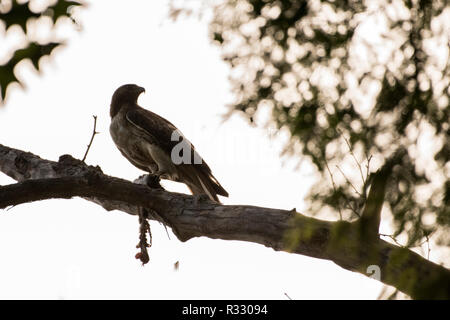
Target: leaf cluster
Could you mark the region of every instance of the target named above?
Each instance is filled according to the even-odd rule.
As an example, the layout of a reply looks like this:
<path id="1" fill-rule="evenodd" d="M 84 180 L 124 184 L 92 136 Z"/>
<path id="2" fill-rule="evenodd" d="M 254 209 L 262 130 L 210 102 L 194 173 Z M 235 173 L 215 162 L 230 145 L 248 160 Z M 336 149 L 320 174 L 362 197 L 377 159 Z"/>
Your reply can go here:
<path id="1" fill-rule="evenodd" d="M 39 63 L 40 59 L 45 56 L 51 55 L 54 49 L 64 44 L 62 40 L 47 41 L 46 43 L 42 43 L 33 38 L 30 28 L 30 23 L 37 19 L 50 18 L 54 30 L 57 22 L 61 19 L 67 18 L 75 22 L 72 16 L 73 8 L 82 6 L 82 2 L 74 1 L 59 0 L 49 5 L 40 12 L 36 12 L 30 9 L 30 2 L 20 2 L 13 0 L 9 3 L 2 3 L 0 14 L 0 20 L 4 26 L 6 37 L 12 27 L 19 26 L 26 38 L 26 42 L 23 47 L 12 49 L 5 63 L 0 65 L 0 84 L 1 94 L 0 103 L 6 99 L 7 89 L 11 84 L 20 82 L 15 73 L 15 68 L 21 61 L 29 59 L 38 72 L 40 70 Z"/>
<path id="2" fill-rule="evenodd" d="M 386 200 L 394 220 L 395 236 L 404 235 L 406 246 L 418 245 L 437 230 L 441 231 L 435 241 L 448 245 L 450 241 L 445 232 L 450 226 L 450 106 L 450 64 L 448 45 L 450 34 L 446 21 L 450 16 L 450 11 L 445 1 L 403 0 L 370 1 L 336 0 L 323 1 L 265 0 L 229 0 L 214 7 L 214 17 L 210 25 L 211 40 L 221 47 L 223 58 L 231 67 L 230 77 L 235 98 L 231 111 L 242 114 L 252 123 L 260 110 L 268 107 L 272 112 L 271 125 L 290 131 L 291 138 L 285 149 L 286 154 L 298 156 L 299 152 L 309 157 L 323 177 L 309 194 L 310 210 L 318 214 L 325 205 L 351 219 L 357 215 L 363 205 L 370 173 L 381 167 L 387 159 L 400 149 L 409 151 L 395 165 Z M 368 166 L 368 159 L 373 159 L 371 166 L 361 179 L 359 167 Z M 422 151 L 432 149 L 432 155 Z M 428 133 L 428 144 L 424 140 Z"/>

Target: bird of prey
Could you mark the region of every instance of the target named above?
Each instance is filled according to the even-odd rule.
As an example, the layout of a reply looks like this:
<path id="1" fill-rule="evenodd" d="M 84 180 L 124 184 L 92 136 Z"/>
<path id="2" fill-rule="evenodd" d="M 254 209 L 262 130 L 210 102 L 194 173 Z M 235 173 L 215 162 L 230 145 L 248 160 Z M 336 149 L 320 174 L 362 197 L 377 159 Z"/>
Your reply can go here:
<path id="1" fill-rule="evenodd" d="M 159 178 L 185 183 L 194 195 L 206 195 L 212 200 L 219 202 L 218 195 L 228 197 L 227 192 L 213 175 L 209 167 L 196 151 L 194 147 L 171 122 L 156 114 L 139 106 L 137 100 L 139 96 L 145 89 L 134 84 L 127 84 L 118 88 L 113 94 L 110 107 L 111 122 L 110 127 L 110 133 L 115 144 L 120 151 L 134 166 Z"/>

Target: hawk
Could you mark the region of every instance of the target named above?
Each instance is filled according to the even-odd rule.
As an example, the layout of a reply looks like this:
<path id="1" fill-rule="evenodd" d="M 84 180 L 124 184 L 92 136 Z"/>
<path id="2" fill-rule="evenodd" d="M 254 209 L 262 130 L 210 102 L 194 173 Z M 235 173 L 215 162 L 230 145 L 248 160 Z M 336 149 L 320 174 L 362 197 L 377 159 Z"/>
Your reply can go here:
<path id="1" fill-rule="evenodd" d="M 119 150 L 134 166 L 159 178 L 185 183 L 194 195 L 206 195 L 212 200 L 219 202 L 218 195 L 229 197 L 227 192 L 213 175 L 210 168 L 197 152 L 194 147 L 172 123 L 160 116 L 139 106 L 137 100 L 139 96 L 145 89 L 134 84 L 127 84 L 118 88 L 113 94 L 110 107 L 111 122 L 110 127 L 110 133 L 113 140 Z"/>

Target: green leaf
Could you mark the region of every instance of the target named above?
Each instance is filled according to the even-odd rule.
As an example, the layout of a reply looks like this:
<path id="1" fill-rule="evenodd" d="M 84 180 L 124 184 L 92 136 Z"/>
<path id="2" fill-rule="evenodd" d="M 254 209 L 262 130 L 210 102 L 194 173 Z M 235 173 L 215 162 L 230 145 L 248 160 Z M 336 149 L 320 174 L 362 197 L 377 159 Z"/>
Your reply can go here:
<path id="1" fill-rule="evenodd" d="M 12 58 L 4 65 L 0 66 L 0 82 L 2 99 L 5 100 L 7 87 L 12 83 L 16 82 L 21 83 L 14 74 L 14 68 L 19 62 L 23 60 L 30 59 L 37 71 L 39 71 L 39 60 L 46 55 L 50 55 L 53 50 L 58 46 L 63 45 L 60 43 L 50 43 L 43 45 L 39 44 L 35 42 L 30 42 L 26 48 L 15 51 Z"/>
<path id="2" fill-rule="evenodd" d="M 37 18 L 41 14 L 32 12 L 29 8 L 28 3 L 19 4 L 16 0 L 13 0 L 12 7 L 8 12 L 0 14 L 0 20 L 4 21 L 6 25 L 6 30 L 8 30 L 11 26 L 15 25 L 19 25 L 23 30 L 26 34 L 26 25 L 27 21 L 31 18 Z"/>
<path id="3" fill-rule="evenodd" d="M 26 48 L 18 50 L 15 52 L 13 57 L 10 61 L 15 64 L 25 59 L 30 59 L 36 69 L 39 71 L 39 61 L 43 56 L 50 55 L 53 50 L 62 43 L 50 43 L 43 45 L 41 45 L 35 42 L 31 42 Z"/>
<path id="4" fill-rule="evenodd" d="M 71 17 L 70 10 L 72 7 L 77 6 L 82 6 L 83 4 L 79 2 L 73 1 L 58 0 L 53 6 L 49 6 L 48 8 L 52 13 L 52 17 L 54 24 L 61 17 Z"/>
<path id="5" fill-rule="evenodd" d="M 6 96 L 7 87 L 11 84 L 15 82 L 19 82 L 15 75 L 14 74 L 13 70 L 15 65 L 9 64 L 1 66 L 0 67 L 0 83 L 1 95 L 0 102 L 4 101 Z"/>

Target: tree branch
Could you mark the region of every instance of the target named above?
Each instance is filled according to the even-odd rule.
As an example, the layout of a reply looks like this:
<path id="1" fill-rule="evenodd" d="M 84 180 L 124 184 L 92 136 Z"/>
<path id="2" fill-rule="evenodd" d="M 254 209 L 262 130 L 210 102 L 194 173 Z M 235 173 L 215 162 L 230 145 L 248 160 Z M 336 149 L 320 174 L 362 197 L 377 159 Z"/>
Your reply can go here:
<path id="1" fill-rule="evenodd" d="M 372 241 L 379 237 L 378 231 L 381 220 L 381 213 L 386 191 L 386 187 L 393 168 L 393 167 L 401 162 L 403 157 L 407 154 L 407 151 L 401 147 L 386 161 L 382 168 L 373 174 L 370 190 L 363 211 L 359 220 L 361 239 L 365 241 Z"/>
<path id="2" fill-rule="evenodd" d="M 195 237 L 204 236 L 215 239 L 251 241 L 271 248 L 333 261 L 345 269 L 358 272 L 368 276 L 368 267 L 375 265 L 380 268 L 380 281 L 393 286 L 414 298 L 450 298 L 450 270 L 429 261 L 410 250 L 393 245 L 378 238 L 366 243 L 359 241 L 359 229 L 356 224 L 343 221 L 333 222 L 310 218 L 292 211 L 241 205 L 222 205 L 208 200 L 200 201 L 193 196 L 159 190 L 106 175 L 97 167 L 91 167 L 67 155 L 60 157 L 59 162 L 44 160 L 32 154 L 0 145 L 0 170 L 20 182 L 16 184 L 0 187 L 0 207 L 51 198 L 67 198 L 79 196 L 99 204 L 108 210 L 116 209 L 132 214 L 138 214 L 140 208 L 144 208 L 149 212 L 158 212 L 150 219 L 161 219 L 173 229 L 176 236 L 183 242 Z"/>
<path id="3" fill-rule="evenodd" d="M 381 217 L 381 213 L 384 200 L 386 187 L 389 176 L 383 171 L 377 171 L 374 175 L 371 186 L 363 211 L 359 220 L 361 227 L 361 234 L 370 241 L 378 237 L 378 233 Z"/>
<path id="4" fill-rule="evenodd" d="M 90 141 L 85 152 L 83 159 L 80 161 L 85 162 L 87 156 L 94 139 L 95 135 L 100 133 L 96 131 L 97 117 L 96 115 L 93 115 L 94 121 L 93 131 L 91 137 Z"/>

